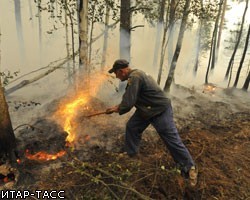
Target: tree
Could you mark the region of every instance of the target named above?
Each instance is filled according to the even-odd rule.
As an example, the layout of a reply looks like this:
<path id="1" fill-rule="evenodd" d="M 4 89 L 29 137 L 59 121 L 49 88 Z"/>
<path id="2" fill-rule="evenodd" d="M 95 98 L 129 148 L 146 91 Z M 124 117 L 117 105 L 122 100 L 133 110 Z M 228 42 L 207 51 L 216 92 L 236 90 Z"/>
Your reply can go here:
<path id="1" fill-rule="evenodd" d="M 178 37 L 177 43 L 174 54 L 169 71 L 167 79 L 164 87 L 164 91 L 168 92 L 170 91 L 170 87 L 172 83 L 174 77 L 174 73 L 176 68 L 176 66 L 181 49 L 183 39 L 186 26 L 188 17 L 190 4 L 191 0 L 186 0 L 185 4 L 184 9 L 182 20 Z"/>
<path id="2" fill-rule="evenodd" d="M 221 18 L 221 14 L 223 2 L 223 0 L 220 0 L 219 5 L 218 13 L 217 13 L 214 29 L 212 38 L 211 47 L 211 52 L 210 52 L 212 56 L 211 57 L 211 70 L 214 70 L 217 59 L 217 54 L 218 54 L 216 46 L 217 47 L 218 32 L 219 20 Z"/>
<path id="3" fill-rule="evenodd" d="M 214 26 L 214 28 L 212 38 L 210 50 L 210 54 L 207 68 L 205 79 L 205 82 L 207 85 L 208 81 L 208 76 L 210 69 L 213 70 L 215 66 L 216 58 L 216 50 L 217 52 L 216 45 L 217 41 L 218 31 L 219 20 L 222 8 L 223 0 L 220 0 L 219 7 L 217 14 L 216 19 Z"/>
<path id="4" fill-rule="evenodd" d="M 197 33 L 196 50 L 195 59 L 194 70 L 193 70 L 195 77 L 196 75 L 198 70 L 199 62 L 199 58 L 201 46 L 201 43 L 202 31 L 204 24 L 204 19 L 203 15 L 198 18 L 200 18 L 199 20 L 199 24 L 197 30 L 198 30 Z M 203 1 L 204 0 L 200 0 L 201 11 L 202 10 L 204 10 Z"/>
<path id="5" fill-rule="evenodd" d="M 88 70 L 88 31 L 88 0 L 78 0 L 79 9 L 78 13 L 79 17 L 79 58 L 80 66 L 82 66 L 84 67 L 84 71 L 87 72 Z"/>
<path id="6" fill-rule="evenodd" d="M 240 74 L 245 58 L 247 50 L 249 44 L 250 30 L 250 24 L 249 26 L 247 35 L 244 49 L 242 57 L 240 63 L 239 68 L 238 68 L 235 80 L 233 87 L 237 87 L 238 82 Z"/>
<path id="7" fill-rule="evenodd" d="M 37 0 L 37 4 L 38 12 L 37 17 L 38 15 L 39 32 L 39 45 L 40 49 L 39 47 L 40 55 L 41 53 L 43 48 L 42 37 L 42 18 L 41 13 L 42 9 L 41 4 L 41 0 Z"/>
<path id="8" fill-rule="evenodd" d="M 9 113 L 7 104 L 4 93 L 4 88 L 2 87 L 1 74 L 0 77 L 0 159 L 2 155 L 8 158 L 10 162 L 10 164 L 16 164 L 15 154 L 14 153 L 16 150 L 16 141 Z M 0 52 L 0 64 L 1 62 L 1 50 Z M 0 37 L 1 39 L 1 30 L 0 32 Z M 1 44 L 1 40 L 0 39 L 0 44 Z"/>
<path id="9" fill-rule="evenodd" d="M 217 47 L 217 52 L 219 52 L 220 45 L 222 32 L 224 24 L 225 13 L 226 11 L 227 4 L 227 0 L 225 0 L 223 1 L 223 5 L 222 12 L 220 22 L 218 34 Z"/>
<path id="10" fill-rule="evenodd" d="M 160 84 L 161 80 L 163 64 L 164 62 L 165 52 L 168 45 L 168 41 L 171 40 L 172 42 L 173 31 L 175 16 L 176 6 L 176 2 L 175 0 L 171 0 L 168 11 L 169 11 L 169 17 L 167 12 L 166 17 L 166 19 L 169 18 L 168 23 L 166 21 L 165 25 L 162 42 L 161 50 L 160 65 L 158 74 L 157 83 Z M 169 36 L 168 34 L 168 38 L 166 41 L 166 36 L 168 30 Z M 171 48 L 169 48 L 169 51 L 171 51 Z M 171 44 L 170 46 L 172 46 Z"/>
<path id="11" fill-rule="evenodd" d="M 164 16 L 166 0 L 159 0 L 159 14 L 160 12 L 157 24 L 157 34 L 155 42 L 155 46 L 154 55 L 153 66 L 157 65 L 158 61 L 158 57 L 160 45 L 160 39 L 162 36 L 162 32 L 164 28 Z"/>
<path id="12" fill-rule="evenodd" d="M 131 13 L 130 4 L 131 6 L 130 0 L 121 0 L 120 17 L 120 57 L 124 59 L 130 60 L 131 38 Z"/>
<path id="13" fill-rule="evenodd" d="M 246 12 L 247 14 L 248 4 L 248 0 L 246 0 L 246 4 L 245 9 L 243 14 L 242 19 L 241 25 L 239 33 L 237 37 L 237 40 L 235 45 L 234 50 L 229 62 L 225 76 L 225 80 L 228 79 L 229 74 L 233 66 L 235 56 L 241 39 L 241 37 L 243 30 L 245 20 Z"/>
<path id="14" fill-rule="evenodd" d="M 0 152 L 1 154 L 5 154 L 10 160 L 12 162 L 16 161 L 15 160 L 14 157 L 14 153 L 16 149 L 16 141 L 9 114 L 8 107 L 4 94 L 4 88 L 2 87 L 1 80 L 1 76 L 0 79 Z"/>
<path id="15" fill-rule="evenodd" d="M 19 51 L 21 56 L 21 60 L 24 61 L 25 59 L 25 51 L 23 35 L 22 21 L 21 14 L 21 9 L 20 0 L 14 0 L 15 9 L 15 13 L 16 29 L 17 36 L 19 43 Z"/>
<path id="16" fill-rule="evenodd" d="M 107 1 L 105 13 L 105 20 L 104 24 L 105 28 L 104 33 L 103 51 L 102 54 L 101 69 L 103 70 L 106 63 L 107 50 L 108 42 L 108 33 L 109 29 L 108 24 L 109 26 L 110 10 L 110 6 L 111 8 L 110 3 L 112 2 L 108 1 Z"/>
<path id="17" fill-rule="evenodd" d="M 249 69 L 248 75 L 245 81 L 242 89 L 246 91 L 248 90 L 250 79 L 250 71 Z"/>

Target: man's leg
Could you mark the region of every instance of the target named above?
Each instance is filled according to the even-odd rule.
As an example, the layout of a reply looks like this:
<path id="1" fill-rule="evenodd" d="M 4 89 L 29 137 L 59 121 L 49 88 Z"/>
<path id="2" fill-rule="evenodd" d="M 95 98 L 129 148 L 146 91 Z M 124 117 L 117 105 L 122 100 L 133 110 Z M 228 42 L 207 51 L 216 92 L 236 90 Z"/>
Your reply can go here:
<path id="1" fill-rule="evenodd" d="M 163 140 L 170 152 L 175 162 L 181 166 L 184 173 L 188 173 L 191 167 L 195 165 L 195 164 L 189 152 L 183 143 L 179 135 L 174 122 L 173 117 L 172 107 L 170 105 L 169 108 L 167 108 L 165 112 L 164 112 L 158 116 L 154 117 L 151 121 L 151 123 L 159 134 L 160 136 Z"/>
<path id="2" fill-rule="evenodd" d="M 125 144 L 125 149 L 128 154 L 128 155 L 132 156 L 138 153 L 138 150 L 139 144 L 141 140 L 142 132 L 147 128 L 150 123 L 151 122 L 147 121 L 140 117 L 138 113 L 136 111 L 132 116 L 127 123 L 126 127 Z"/>

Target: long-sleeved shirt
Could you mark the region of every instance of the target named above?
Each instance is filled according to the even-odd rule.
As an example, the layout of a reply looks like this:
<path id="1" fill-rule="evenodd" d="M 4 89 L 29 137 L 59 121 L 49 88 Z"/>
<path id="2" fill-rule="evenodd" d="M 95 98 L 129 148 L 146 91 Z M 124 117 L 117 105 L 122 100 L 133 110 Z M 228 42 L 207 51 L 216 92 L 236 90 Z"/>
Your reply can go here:
<path id="1" fill-rule="evenodd" d="M 119 105 L 119 114 L 121 115 L 126 113 L 130 111 L 134 106 L 138 109 L 136 111 L 146 120 L 151 118 L 161 113 L 166 110 L 166 109 L 170 104 L 170 99 L 166 97 L 166 95 L 156 82 L 151 76 L 140 70 L 135 69 L 130 72 L 127 85 L 126 90 Z"/>

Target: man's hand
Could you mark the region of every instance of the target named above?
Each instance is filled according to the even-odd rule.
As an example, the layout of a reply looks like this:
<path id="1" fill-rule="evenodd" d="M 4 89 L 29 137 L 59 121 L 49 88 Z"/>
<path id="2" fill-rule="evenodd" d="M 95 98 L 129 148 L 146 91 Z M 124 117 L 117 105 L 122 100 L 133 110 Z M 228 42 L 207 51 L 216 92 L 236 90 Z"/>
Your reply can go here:
<path id="1" fill-rule="evenodd" d="M 111 114 L 115 112 L 119 112 L 119 106 L 118 105 L 116 106 L 109 108 L 106 110 L 106 114 Z"/>

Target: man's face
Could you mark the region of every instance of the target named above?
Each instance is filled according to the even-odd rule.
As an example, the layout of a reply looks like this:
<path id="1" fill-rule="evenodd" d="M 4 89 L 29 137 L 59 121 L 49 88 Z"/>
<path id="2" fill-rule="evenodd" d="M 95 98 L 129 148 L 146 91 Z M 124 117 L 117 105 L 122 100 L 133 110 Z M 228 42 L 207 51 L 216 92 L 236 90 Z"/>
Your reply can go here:
<path id="1" fill-rule="evenodd" d="M 116 78 L 121 79 L 119 80 L 123 81 L 127 80 L 127 74 L 125 69 L 119 69 L 114 72 L 116 76 Z"/>

